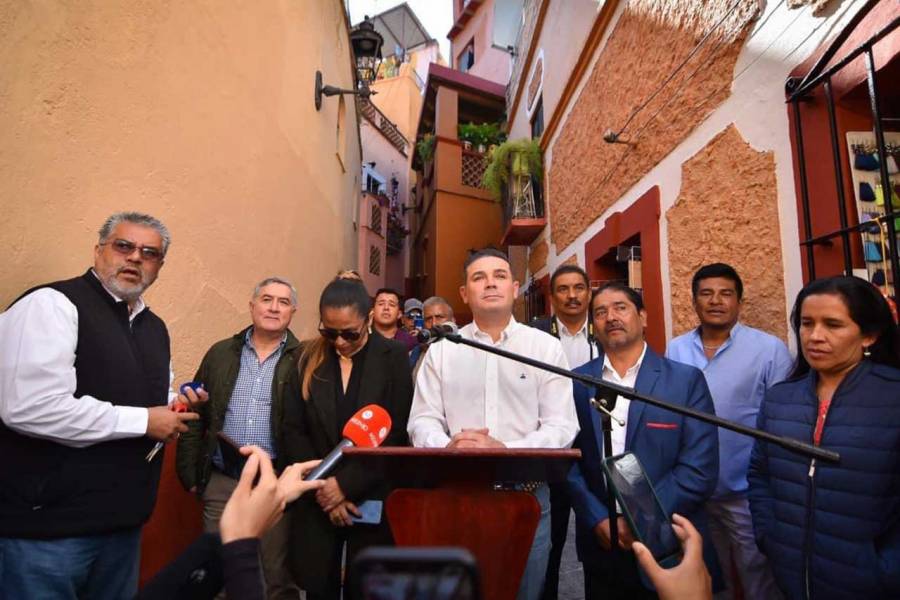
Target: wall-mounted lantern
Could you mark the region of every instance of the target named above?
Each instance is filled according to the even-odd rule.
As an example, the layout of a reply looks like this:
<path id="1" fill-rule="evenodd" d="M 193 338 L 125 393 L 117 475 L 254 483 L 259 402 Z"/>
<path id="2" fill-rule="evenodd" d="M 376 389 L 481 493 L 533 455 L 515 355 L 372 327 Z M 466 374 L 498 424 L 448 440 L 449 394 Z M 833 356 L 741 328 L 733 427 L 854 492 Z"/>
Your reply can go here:
<path id="1" fill-rule="evenodd" d="M 383 37 L 375 30 L 374 26 L 367 16 L 365 20 L 353 29 L 350 34 L 350 41 L 352 46 L 356 69 L 357 89 L 353 90 L 347 90 L 323 84 L 323 77 L 321 71 L 316 70 L 315 81 L 315 101 L 316 111 L 320 110 L 323 96 L 329 96 L 349 94 L 367 98 L 374 93 L 369 88 L 369 84 L 377 77 L 378 67 L 382 58 L 381 49 L 383 42 Z"/>

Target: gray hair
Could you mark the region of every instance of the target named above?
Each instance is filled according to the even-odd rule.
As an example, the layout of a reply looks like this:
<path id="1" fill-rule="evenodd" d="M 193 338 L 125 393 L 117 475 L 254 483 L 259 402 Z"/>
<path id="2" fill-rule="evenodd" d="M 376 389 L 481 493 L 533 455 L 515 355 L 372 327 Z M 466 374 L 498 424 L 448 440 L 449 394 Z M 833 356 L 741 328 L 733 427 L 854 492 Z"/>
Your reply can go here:
<path id="1" fill-rule="evenodd" d="M 127 212 L 123 211 L 112 215 L 104 222 L 99 231 L 99 243 L 102 244 L 107 242 L 113 231 L 118 225 L 124 222 L 130 223 L 154 229 L 162 237 L 162 253 L 164 257 L 171 242 L 171 234 L 165 225 L 157 219 L 147 214 L 135 212 Z"/>
<path id="2" fill-rule="evenodd" d="M 449 310 L 449 317 L 451 318 L 454 316 L 452 307 L 448 301 L 442 297 L 438 296 L 433 296 L 426 299 L 423 303 L 423 310 L 431 306 L 437 305 L 441 305 L 446 306 Z"/>
<path id="3" fill-rule="evenodd" d="M 282 278 L 275 276 L 264 278 L 255 286 L 252 298 L 254 299 L 258 297 L 262 289 L 263 288 L 271 284 L 280 284 L 289 288 L 290 292 L 291 304 L 297 307 L 298 301 L 296 288 L 288 281 Z"/>

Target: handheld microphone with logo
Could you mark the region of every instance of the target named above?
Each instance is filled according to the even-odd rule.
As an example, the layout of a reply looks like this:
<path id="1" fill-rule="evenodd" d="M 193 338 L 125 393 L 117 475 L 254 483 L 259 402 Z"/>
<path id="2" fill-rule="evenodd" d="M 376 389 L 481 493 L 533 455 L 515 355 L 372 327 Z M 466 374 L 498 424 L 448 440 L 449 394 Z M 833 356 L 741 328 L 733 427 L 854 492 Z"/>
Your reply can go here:
<path id="1" fill-rule="evenodd" d="M 458 328 L 456 324 L 452 322 L 447 322 L 428 329 L 422 329 L 418 334 L 417 338 L 420 343 L 431 343 L 441 339 L 447 335 L 453 335 L 458 333 Z"/>
<path id="2" fill-rule="evenodd" d="M 342 433 L 343 439 L 321 462 L 318 466 L 308 473 L 304 480 L 311 481 L 325 478 L 331 470 L 341 458 L 343 449 L 352 446 L 367 448 L 374 448 L 380 446 L 390 431 L 392 423 L 390 416 L 384 408 L 373 403 L 358 410 L 345 425 Z"/>

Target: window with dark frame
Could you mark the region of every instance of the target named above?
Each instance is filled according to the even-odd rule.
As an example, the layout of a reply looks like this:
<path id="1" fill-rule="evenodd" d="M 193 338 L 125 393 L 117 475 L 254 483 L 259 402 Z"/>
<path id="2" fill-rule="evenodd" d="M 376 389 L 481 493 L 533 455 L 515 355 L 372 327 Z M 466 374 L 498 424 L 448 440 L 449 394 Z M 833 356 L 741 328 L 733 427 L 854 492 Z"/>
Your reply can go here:
<path id="1" fill-rule="evenodd" d="M 371 204 L 370 221 L 370 228 L 375 232 L 382 235 L 382 210 L 379 202 L 375 201 Z"/>
<path id="2" fill-rule="evenodd" d="M 531 138 L 540 138 L 544 130 L 544 113 L 543 109 L 542 96 L 538 98 L 537 103 L 532 115 L 531 122 Z"/>
<path id="3" fill-rule="evenodd" d="M 472 39 L 460 54 L 457 61 L 458 70 L 465 73 L 469 71 L 475 64 L 474 41 Z"/>
<path id="4" fill-rule="evenodd" d="M 369 263 L 368 269 L 370 274 L 377 276 L 381 274 L 381 253 L 380 249 L 376 246 L 370 246 Z"/>
<path id="5" fill-rule="evenodd" d="M 835 39 L 805 76 L 790 78 L 785 85 L 792 115 L 801 206 L 801 242 L 808 281 L 833 274 L 819 264 L 815 247 L 830 247 L 840 242 L 843 275 L 860 274 L 860 255 L 870 281 L 887 296 L 896 296 L 896 283 L 900 274 L 897 245 L 900 228 L 900 205 L 896 196 L 900 193 L 900 177 L 891 171 L 900 159 L 900 144 L 890 142 L 885 138 L 897 135 L 900 116 L 892 102 L 886 102 L 883 98 L 894 98 L 900 91 L 896 78 L 884 74 L 889 65 L 895 71 L 900 57 L 895 56 L 883 65 L 876 65 L 873 47 L 900 25 L 900 18 L 896 18 L 838 60 L 833 61 L 839 49 L 869 12 L 864 7 Z M 831 82 L 841 70 L 860 58 L 864 61 L 866 74 L 864 88 L 871 120 L 868 132 L 857 132 L 871 136 L 867 142 L 853 144 L 846 150 L 850 163 L 846 163 L 841 151 L 853 132 L 840 130 L 837 115 L 842 99 L 836 98 Z M 812 119 L 826 119 L 830 139 L 836 204 L 817 202 L 810 190 L 809 167 L 804 146 L 804 128 L 810 130 L 821 124 Z M 815 219 L 836 208 L 839 227 L 817 235 L 813 232 Z M 813 96 L 819 103 L 824 98 L 827 114 L 815 113 L 808 107 Z M 852 179 L 854 197 L 847 198 L 846 189 Z M 859 215 L 851 214 L 847 207 L 857 207 Z"/>

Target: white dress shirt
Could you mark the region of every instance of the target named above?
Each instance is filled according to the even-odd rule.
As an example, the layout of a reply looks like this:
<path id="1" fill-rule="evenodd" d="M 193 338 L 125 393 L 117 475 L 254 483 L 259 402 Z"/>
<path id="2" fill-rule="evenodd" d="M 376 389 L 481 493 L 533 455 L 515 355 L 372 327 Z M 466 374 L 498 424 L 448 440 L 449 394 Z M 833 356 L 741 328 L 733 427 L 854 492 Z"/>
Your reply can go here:
<path id="1" fill-rule="evenodd" d="M 568 327 L 561 321 L 556 318 L 558 335 L 569 364 L 573 369 L 583 365 L 599 355 L 595 342 L 589 334 L 589 320 L 586 318 L 580 329 L 574 334 L 570 333 Z"/>
<path id="2" fill-rule="evenodd" d="M 618 396 L 612 413 L 615 418 L 624 422 L 624 426 L 618 424 L 614 419 L 611 424 L 612 428 L 611 435 L 613 456 L 621 454 L 625 451 L 625 446 L 627 427 L 628 412 L 631 400 L 622 396 Z M 619 376 L 618 372 L 611 365 L 608 354 L 604 356 L 602 375 L 602 379 L 621 386 L 633 389 L 635 385 L 636 379 L 646 352 L 647 345 L 644 343 L 642 351 L 636 363 L 626 370 L 624 377 Z"/>
<path id="3" fill-rule="evenodd" d="M 443 340 L 430 346 L 419 371 L 408 426 L 411 441 L 415 447 L 443 448 L 450 442 L 451 437 L 463 429 L 487 428 L 490 436 L 513 448 L 565 448 L 571 445 L 579 428 L 573 400 L 572 383 L 567 378 L 474 348 Z M 512 318 L 496 343 L 473 323 L 461 328 L 460 333 L 463 337 L 568 369 L 568 364 L 559 341 L 549 334 L 519 323 Z"/>
<path id="4" fill-rule="evenodd" d="M 86 395 L 76 398 L 75 350 L 77 345 L 78 315 L 75 305 L 62 293 L 50 288 L 42 288 L 26 295 L 0 316 L 0 417 L 5 425 L 18 433 L 49 440 L 72 447 L 84 447 L 100 442 L 124 438 L 145 436 L 148 424 L 148 408 L 120 406 Z M 147 307 L 140 298 L 129 316 L 131 321 Z M 169 388 L 169 402 L 177 395 Z M 170 368 L 170 384 L 174 376 Z"/>

